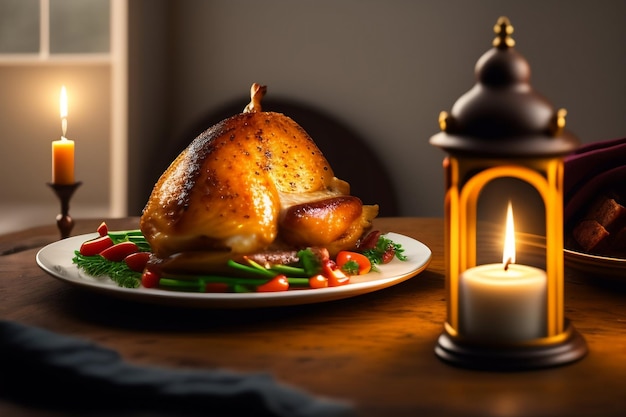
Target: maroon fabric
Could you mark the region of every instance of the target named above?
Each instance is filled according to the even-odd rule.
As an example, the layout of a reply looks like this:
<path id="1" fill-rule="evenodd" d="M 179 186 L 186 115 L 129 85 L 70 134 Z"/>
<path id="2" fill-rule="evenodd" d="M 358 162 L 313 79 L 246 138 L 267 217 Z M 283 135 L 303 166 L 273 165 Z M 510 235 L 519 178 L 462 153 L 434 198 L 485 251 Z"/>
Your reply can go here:
<path id="1" fill-rule="evenodd" d="M 611 190 L 617 191 L 626 189 L 626 137 L 587 144 L 582 146 L 572 154 L 566 157 L 565 162 L 564 191 L 564 215 L 566 223 L 573 220 L 579 212 L 587 203 L 591 202 L 598 193 Z"/>

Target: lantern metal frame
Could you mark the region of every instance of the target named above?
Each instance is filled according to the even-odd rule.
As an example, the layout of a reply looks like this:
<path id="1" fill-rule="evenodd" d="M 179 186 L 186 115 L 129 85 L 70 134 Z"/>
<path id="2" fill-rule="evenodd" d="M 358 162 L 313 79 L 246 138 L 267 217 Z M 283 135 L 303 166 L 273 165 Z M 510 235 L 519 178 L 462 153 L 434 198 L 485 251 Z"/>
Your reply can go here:
<path id="1" fill-rule="evenodd" d="M 447 310 L 446 323 L 435 348 L 436 355 L 441 359 L 454 365 L 470 368 L 502 370 L 515 370 L 541 368 L 566 364 L 582 358 L 588 351 L 584 339 L 564 316 L 563 197 L 564 156 L 577 146 L 577 140 L 564 129 L 566 112 L 562 109 L 555 112 L 545 99 L 534 92 L 528 83 L 529 65 L 513 48 L 514 42 L 509 35 L 514 31 L 507 18 L 501 16 L 494 29 L 497 35 L 492 48 L 476 63 L 477 85 L 456 102 L 450 114 L 442 112 L 439 122 L 442 131 L 431 138 L 430 143 L 449 152 L 444 160 L 445 190 L 444 208 Z M 537 192 L 544 204 L 545 233 L 546 289 L 546 335 L 540 338 L 513 342 L 509 341 L 478 340 L 464 334 L 459 328 L 459 278 L 464 271 L 477 265 L 477 209 L 479 196 L 487 184 L 499 178 L 515 178 L 528 184 Z"/>

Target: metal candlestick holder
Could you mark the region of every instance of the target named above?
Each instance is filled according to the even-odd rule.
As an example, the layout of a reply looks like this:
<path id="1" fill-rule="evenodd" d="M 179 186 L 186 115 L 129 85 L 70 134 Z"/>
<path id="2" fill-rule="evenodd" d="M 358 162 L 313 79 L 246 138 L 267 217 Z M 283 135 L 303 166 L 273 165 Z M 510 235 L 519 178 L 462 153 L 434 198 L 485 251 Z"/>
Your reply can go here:
<path id="1" fill-rule="evenodd" d="M 61 234 L 61 239 L 68 238 L 74 225 L 74 221 L 69 214 L 69 202 L 76 189 L 83 183 L 79 181 L 71 184 L 65 184 L 47 183 L 54 191 L 61 203 L 61 213 L 56 216 L 56 220 L 58 228 Z"/>

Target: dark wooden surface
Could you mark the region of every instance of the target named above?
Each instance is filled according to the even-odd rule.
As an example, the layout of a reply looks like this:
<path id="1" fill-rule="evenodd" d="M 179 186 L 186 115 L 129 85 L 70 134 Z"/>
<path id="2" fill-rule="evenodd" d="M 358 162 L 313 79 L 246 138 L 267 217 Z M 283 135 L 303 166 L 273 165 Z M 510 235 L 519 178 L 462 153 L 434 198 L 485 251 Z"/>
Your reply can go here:
<path id="1" fill-rule="evenodd" d="M 42 246 L 58 239 L 58 232 L 54 226 L 34 228 L 0 237 L 0 317 L 91 340 L 117 351 L 131 363 L 176 367 L 210 368 L 270 372 L 279 380 L 315 394 L 352 401 L 362 416 L 620 416 L 626 411 L 626 290 L 614 280 L 607 281 L 567 268 L 566 273 L 566 315 L 584 336 L 589 346 L 589 354 L 579 362 L 561 367 L 534 371 L 507 373 L 475 371 L 455 368 L 440 361 L 432 352 L 445 318 L 443 243 L 443 223 L 441 219 L 413 218 L 382 218 L 376 220 L 376 228 L 412 236 L 429 246 L 433 252 L 433 258 L 427 270 L 406 282 L 381 291 L 344 300 L 309 305 L 247 310 L 184 309 L 128 302 L 80 290 L 48 276 L 35 264 L 35 255 Z M 0 416 L 65 415 L 14 403 L 0 398 Z M 78 220 L 73 234 L 93 232 L 101 220 Z M 112 230 L 137 227 L 137 218 L 106 221 Z"/>

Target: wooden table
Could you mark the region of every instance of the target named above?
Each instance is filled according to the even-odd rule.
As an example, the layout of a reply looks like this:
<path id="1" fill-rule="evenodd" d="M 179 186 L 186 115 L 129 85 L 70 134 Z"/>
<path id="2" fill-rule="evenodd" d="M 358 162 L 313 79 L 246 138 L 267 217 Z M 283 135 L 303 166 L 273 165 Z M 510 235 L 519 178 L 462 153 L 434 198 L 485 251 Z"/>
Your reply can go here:
<path id="1" fill-rule="evenodd" d="M 409 235 L 428 245 L 433 252 L 433 258 L 427 270 L 412 279 L 384 290 L 348 299 L 317 304 L 249 310 L 194 310 L 133 303 L 87 292 L 65 284 L 45 274 L 35 263 L 35 253 L 44 245 L 59 239 L 55 226 L 34 228 L 0 237 L 0 317 L 87 339 L 118 351 L 130 363 L 178 367 L 209 368 L 270 372 L 278 380 L 313 393 L 354 402 L 359 415 L 368 416 L 599 416 L 623 415 L 626 410 L 626 292 L 623 287 L 610 285 L 572 270 L 566 270 L 566 315 L 586 338 L 590 353 L 579 362 L 558 368 L 510 373 L 475 371 L 452 367 L 439 360 L 432 351 L 443 326 L 446 310 L 444 296 L 443 220 L 434 218 L 382 218 L 376 220 L 375 228 Z M 1 400 L 0 415 L 59 415 Z M 106 220 L 112 230 L 137 227 L 137 218 Z M 101 220 L 78 220 L 74 234 L 93 232 Z"/>

